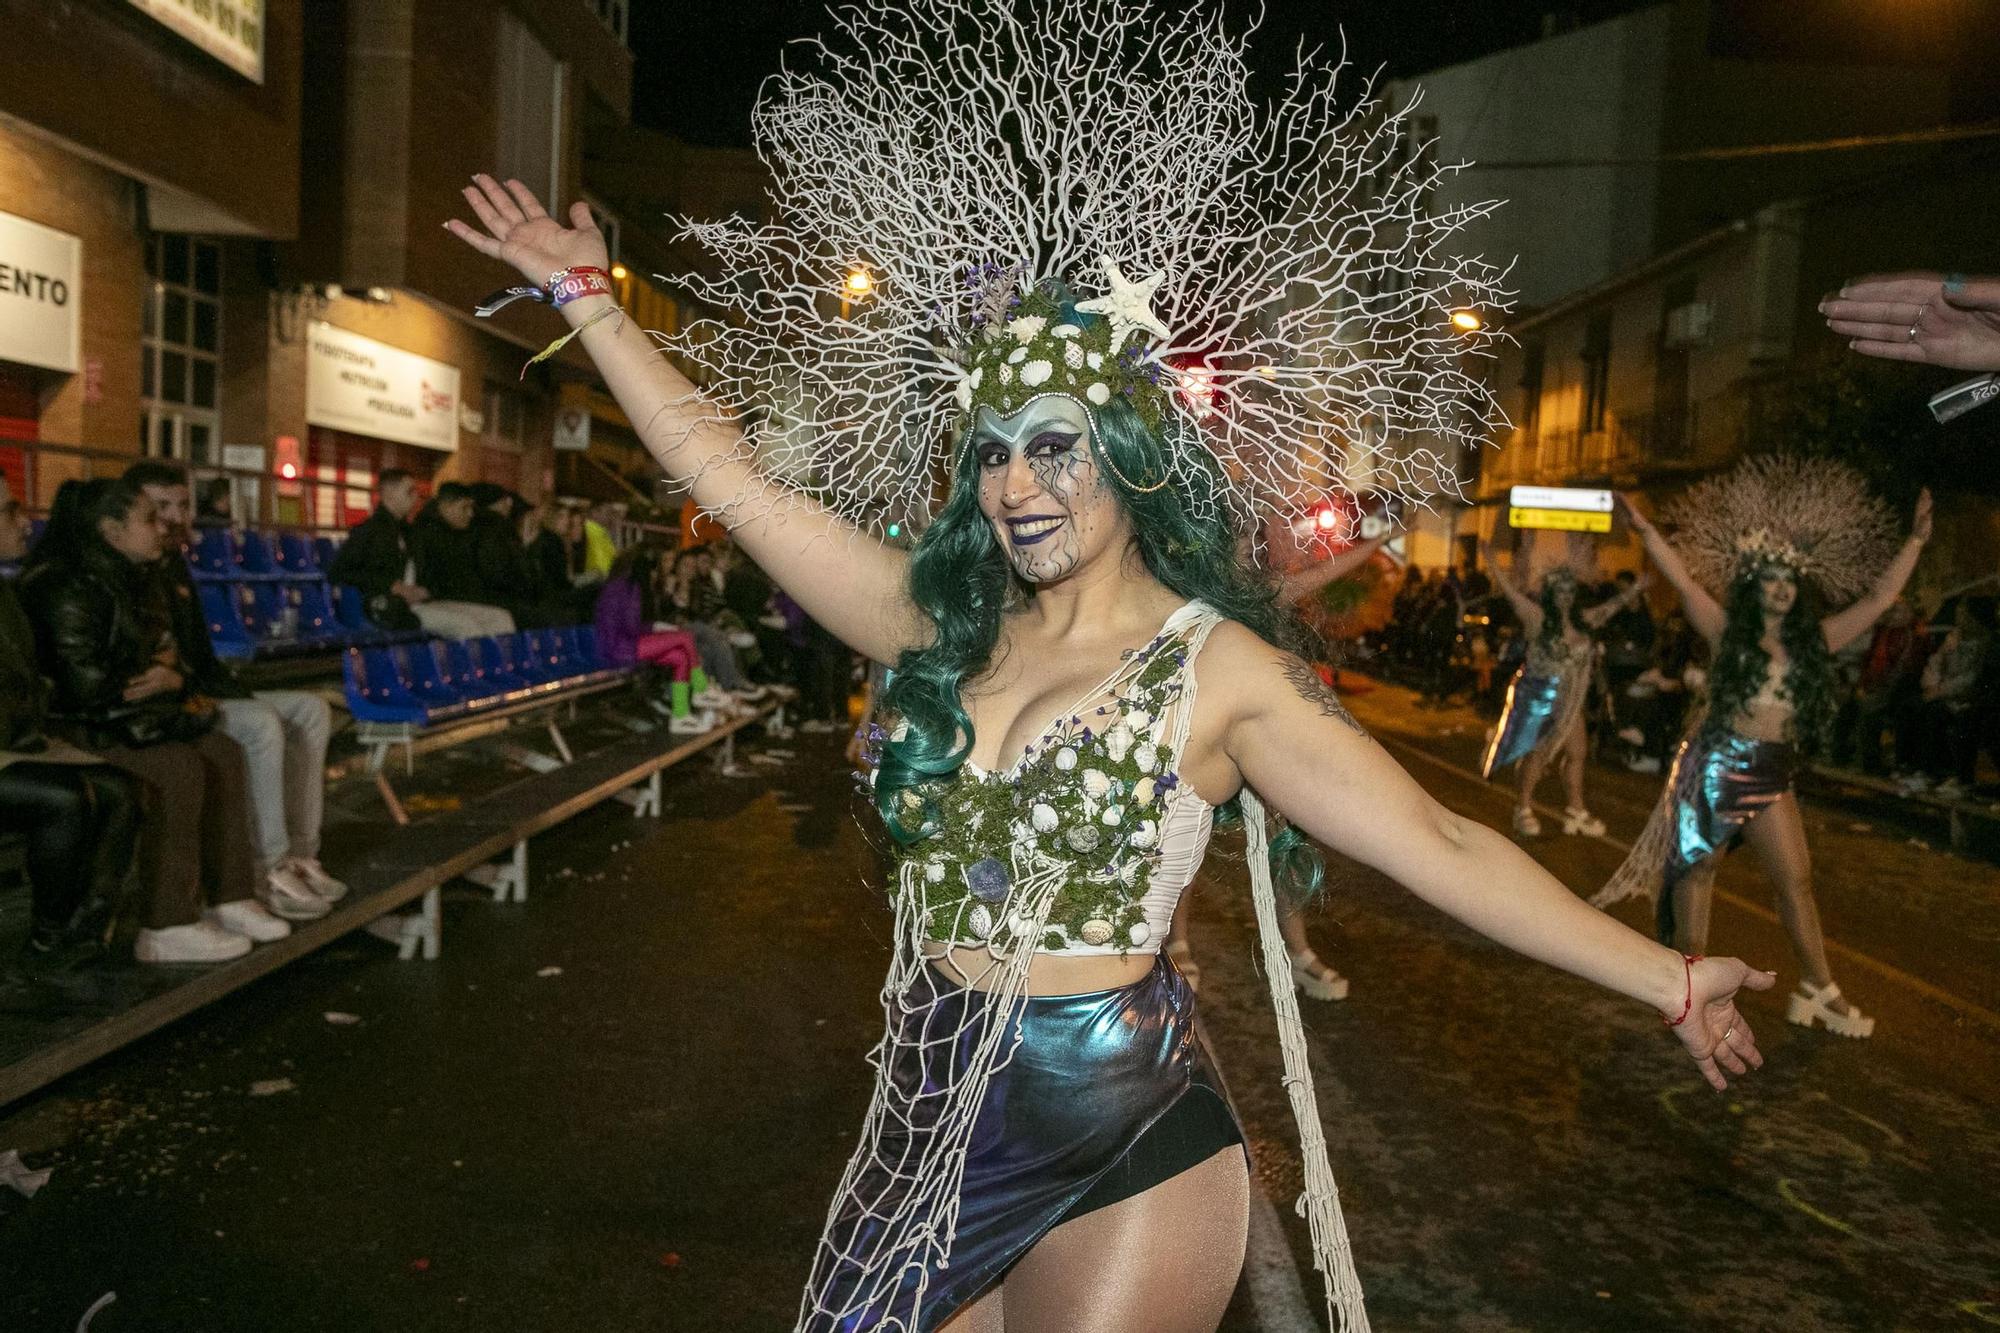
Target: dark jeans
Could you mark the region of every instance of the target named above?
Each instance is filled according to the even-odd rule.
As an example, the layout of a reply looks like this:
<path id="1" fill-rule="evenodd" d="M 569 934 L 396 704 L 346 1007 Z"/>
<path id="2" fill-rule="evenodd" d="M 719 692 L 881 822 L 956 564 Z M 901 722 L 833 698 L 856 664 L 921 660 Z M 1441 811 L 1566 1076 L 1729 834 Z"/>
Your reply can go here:
<path id="1" fill-rule="evenodd" d="M 155 930 L 199 922 L 203 906 L 250 898 L 260 882 L 251 837 L 245 765 L 241 749 L 218 730 L 193 741 L 144 747 L 89 748 L 106 762 L 137 777 L 144 784 L 147 819 L 141 843 L 141 867 L 147 894 L 144 925 Z"/>
<path id="2" fill-rule="evenodd" d="M 1920 732 L 1924 739 L 1922 771 L 1935 778 L 1953 777 L 1968 787 L 1973 783 L 1982 735 L 1982 716 L 1972 708 L 1955 708 L 1943 701 L 1930 701 L 1922 705 L 1919 715 Z"/>
<path id="3" fill-rule="evenodd" d="M 848 721 L 848 702 L 851 691 L 853 656 L 845 645 L 816 625 L 807 625 L 804 643 L 795 647 L 793 658 L 796 685 L 800 692 L 797 707 L 802 720 L 827 721 L 844 724 Z"/>
<path id="4" fill-rule="evenodd" d="M 27 876 L 31 887 L 33 937 L 59 936 L 83 910 L 98 904 L 115 904 L 131 861 L 139 823 L 140 787 L 132 777 L 109 766 L 21 761 L 0 768 L 0 822 L 25 834 Z"/>

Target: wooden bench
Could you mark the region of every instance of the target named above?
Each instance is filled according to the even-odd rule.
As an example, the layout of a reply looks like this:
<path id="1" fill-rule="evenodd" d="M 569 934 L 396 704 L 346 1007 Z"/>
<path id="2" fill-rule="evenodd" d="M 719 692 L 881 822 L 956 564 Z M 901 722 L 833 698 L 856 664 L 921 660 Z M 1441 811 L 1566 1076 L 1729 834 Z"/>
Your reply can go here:
<path id="1" fill-rule="evenodd" d="M 1963 851 L 1968 845 L 1968 821 L 2000 822 L 2000 811 L 1988 803 L 1969 798 L 1944 797 L 1927 790 L 1909 791 L 1889 779 L 1823 764 L 1811 764 L 1808 771 L 1818 780 L 1830 785 L 1892 798 L 1908 806 L 1945 817 L 1950 845 L 1954 851 Z"/>
<path id="2" fill-rule="evenodd" d="M 712 748 L 727 764 L 736 732 L 769 716 L 776 708 L 770 705 L 663 748 L 664 732 L 618 741 L 550 772 L 529 776 L 478 803 L 423 823 L 385 829 L 358 861 L 335 866 L 352 890 L 323 920 L 295 924 L 291 935 L 230 962 L 199 970 L 110 962 L 51 988 L 24 989 L 0 1010 L 0 1106 L 15 1100 L 415 901 L 420 909 L 406 918 L 400 956 L 437 958 L 442 939 L 441 888 L 504 857 L 499 876 L 506 899 L 526 900 L 527 840 L 608 799 L 623 799 L 640 815 L 660 814 L 660 772 Z"/>

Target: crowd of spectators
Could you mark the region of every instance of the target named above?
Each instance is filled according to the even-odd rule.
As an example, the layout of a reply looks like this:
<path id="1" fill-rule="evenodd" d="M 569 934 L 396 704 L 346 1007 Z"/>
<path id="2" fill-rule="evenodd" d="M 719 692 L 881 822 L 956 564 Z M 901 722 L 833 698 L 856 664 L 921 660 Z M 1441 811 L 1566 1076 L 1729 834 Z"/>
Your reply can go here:
<path id="1" fill-rule="evenodd" d="M 1928 791 L 1948 799 L 1963 798 L 1977 786 L 1982 755 L 2000 765 L 2000 601 L 1967 590 L 1946 595 L 1928 618 L 1903 598 L 1879 622 L 1873 634 L 1837 658 L 1844 690 L 1827 761 L 1895 782 L 1905 794 Z M 1494 715 L 1526 647 L 1510 610 L 1476 566 L 1428 573 L 1410 568 L 1397 593 L 1389 626 L 1361 647 L 1378 669 L 1416 688 L 1425 707 L 1461 700 Z M 1597 751 L 1643 774 L 1664 771 L 1706 686 L 1707 645 L 1676 608 L 1657 618 L 1642 600 L 1612 616 L 1600 634 L 1601 653 L 1588 715 Z M 1628 572 L 1585 589 L 1580 604 L 1588 606 L 1625 592 L 1635 577 Z"/>
<path id="2" fill-rule="evenodd" d="M 115 479 L 65 482 L 31 547 L 28 517 L 0 477 L 0 565 L 19 573 L 0 580 L 0 825 L 22 837 L 32 906 L 25 967 L 42 976 L 69 974 L 107 953 L 122 915 L 138 919 L 133 956 L 146 964 L 208 964 L 239 957 L 327 914 L 349 890 L 319 862 L 332 711 L 322 692 L 251 687 L 217 654 L 186 553 L 199 528 L 233 524 L 228 483 L 194 486 L 178 465 L 145 459 Z M 595 621 L 600 651 L 614 663 L 645 663 L 656 706 L 678 731 L 698 731 L 774 690 L 801 695 L 809 730 L 830 731 L 846 722 L 854 660 L 722 538 L 691 549 L 641 540 L 619 554 L 612 537 L 620 509 L 533 503 L 498 485 L 445 483 L 424 503 L 410 474 L 392 468 L 379 475 L 379 505 L 346 535 L 325 570 L 329 581 L 354 587 L 378 626 L 460 639 Z"/>

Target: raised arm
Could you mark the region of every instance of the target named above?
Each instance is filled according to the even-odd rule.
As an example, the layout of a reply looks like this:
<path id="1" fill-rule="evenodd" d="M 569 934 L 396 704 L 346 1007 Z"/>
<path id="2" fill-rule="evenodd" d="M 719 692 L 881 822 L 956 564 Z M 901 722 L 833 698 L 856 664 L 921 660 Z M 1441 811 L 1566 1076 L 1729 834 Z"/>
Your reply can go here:
<path id="1" fill-rule="evenodd" d="M 741 433 L 725 408 L 705 401 L 633 320 L 605 312 L 614 304 L 609 296 L 588 296 L 559 307 L 648 449 L 670 477 L 689 486 L 697 504 L 745 516 L 731 530 L 738 544 L 817 621 L 857 651 L 888 664 L 923 637 L 922 618 L 906 592 L 907 554 L 874 540 L 818 503 L 761 472 L 743 450 Z M 445 227 L 481 253 L 508 263 L 538 285 L 563 268 L 608 266 L 607 248 L 586 204 L 572 205 L 569 228 L 549 217 L 533 193 L 515 179 L 502 184 L 482 173 L 462 192 L 482 227 L 452 219 Z"/>
<path id="2" fill-rule="evenodd" d="M 1933 530 L 1933 505 L 1930 491 L 1926 488 L 1920 492 L 1915 508 L 1910 536 L 1868 591 L 1853 604 L 1823 620 L 1822 626 L 1830 651 L 1837 652 L 1869 630 L 1903 591 Z"/>
<path id="3" fill-rule="evenodd" d="M 1389 536 L 1385 535 L 1364 541 L 1313 565 L 1284 574 L 1281 578 L 1278 597 L 1281 604 L 1290 605 L 1358 569 L 1381 547 Z"/>
<path id="4" fill-rule="evenodd" d="M 1649 558 L 1679 595 L 1691 626 L 1713 646 L 1720 640 L 1726 621 L 1724 610 L 1692 575 L 1676 550 L 1622 492 L 1617 498 L 1633 528 L 1640 536 Z"/>
<path id="5" fill-rule="evenodd" d="M 1200 661 L 1202 706 L 1213 706 L 1226 762 L 1271 804 L 1318 841 L 1391 877 L 1424 901 L 1504 946 L 1635 999 L 1671 1020 L 1692 1000 L 1692 1013 L 1674 1029 L 1713 1087 L 1726 1086 L 1720 1067 L 1739 1075 L 1762 1062 L 1749 1027 L 1733 1004 L 1738 988 L 1768 989 L 1774 979 L 1733 959 L 1710 959 L 1685 968 L 1681 956 L 1586 904 L 1507 838 L 1445 810 L 1365 733 L 1307 665 L 1232 624 L 1219 628 Z M 1495 1012 L 1492 1031 L 1500 1041 L 1510 1037 L 1505 1012 Z M 1199 783 L 1225 780 L 1196 772 Z"/>
<path id="6" fill-rule="evenodd" d="M 1601 629 L 1612 617 L 1638 603 L 1651 580 L 1644 575 L 1636 579 L 1632 587 L 1601 603 L 1580 612 L 1578 617 L 1592 630 Z"/>
<path id="7" fill-rule="evenodd" d="M 1482 558 L 1496 586 L 1508 600 L 1522 623 L 1524 632 L 1531 638 L 1540 633 L 1543 612 L 1539 602 L 1527 594 L 1498 562 L 1490 545 L 1481 547 Z"/>

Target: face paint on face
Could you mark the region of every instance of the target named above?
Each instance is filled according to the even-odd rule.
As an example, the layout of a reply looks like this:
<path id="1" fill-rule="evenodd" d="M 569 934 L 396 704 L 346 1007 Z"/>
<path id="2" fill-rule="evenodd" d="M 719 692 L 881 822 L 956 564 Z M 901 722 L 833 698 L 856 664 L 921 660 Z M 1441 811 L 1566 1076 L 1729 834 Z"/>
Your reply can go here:
<path id="1" fill-rule="evenodd" d="M 1089 559 L 1121 542 L 1127 531 L 1123 510 L 1100 471 L 1091 444 L 1089 419 L 1081 405 L 1066 397 L 1053 395 L 1035 400 L 1006 417 L 982 406 L 967 442 L 977 463 L 980 506 L 1015 572 L 1028 582 L 1047 583 L 1067 576 Z"/>
<path id="2" fill-rule="evenodd" d="M 1789 570 L 1781 566 L 1768 566 L 1758 574 L 1761 606 L 1766 612 L 1775 615 L 1782 615 L 1790 611 L 1797 598 L 1796 576 Z"/>

